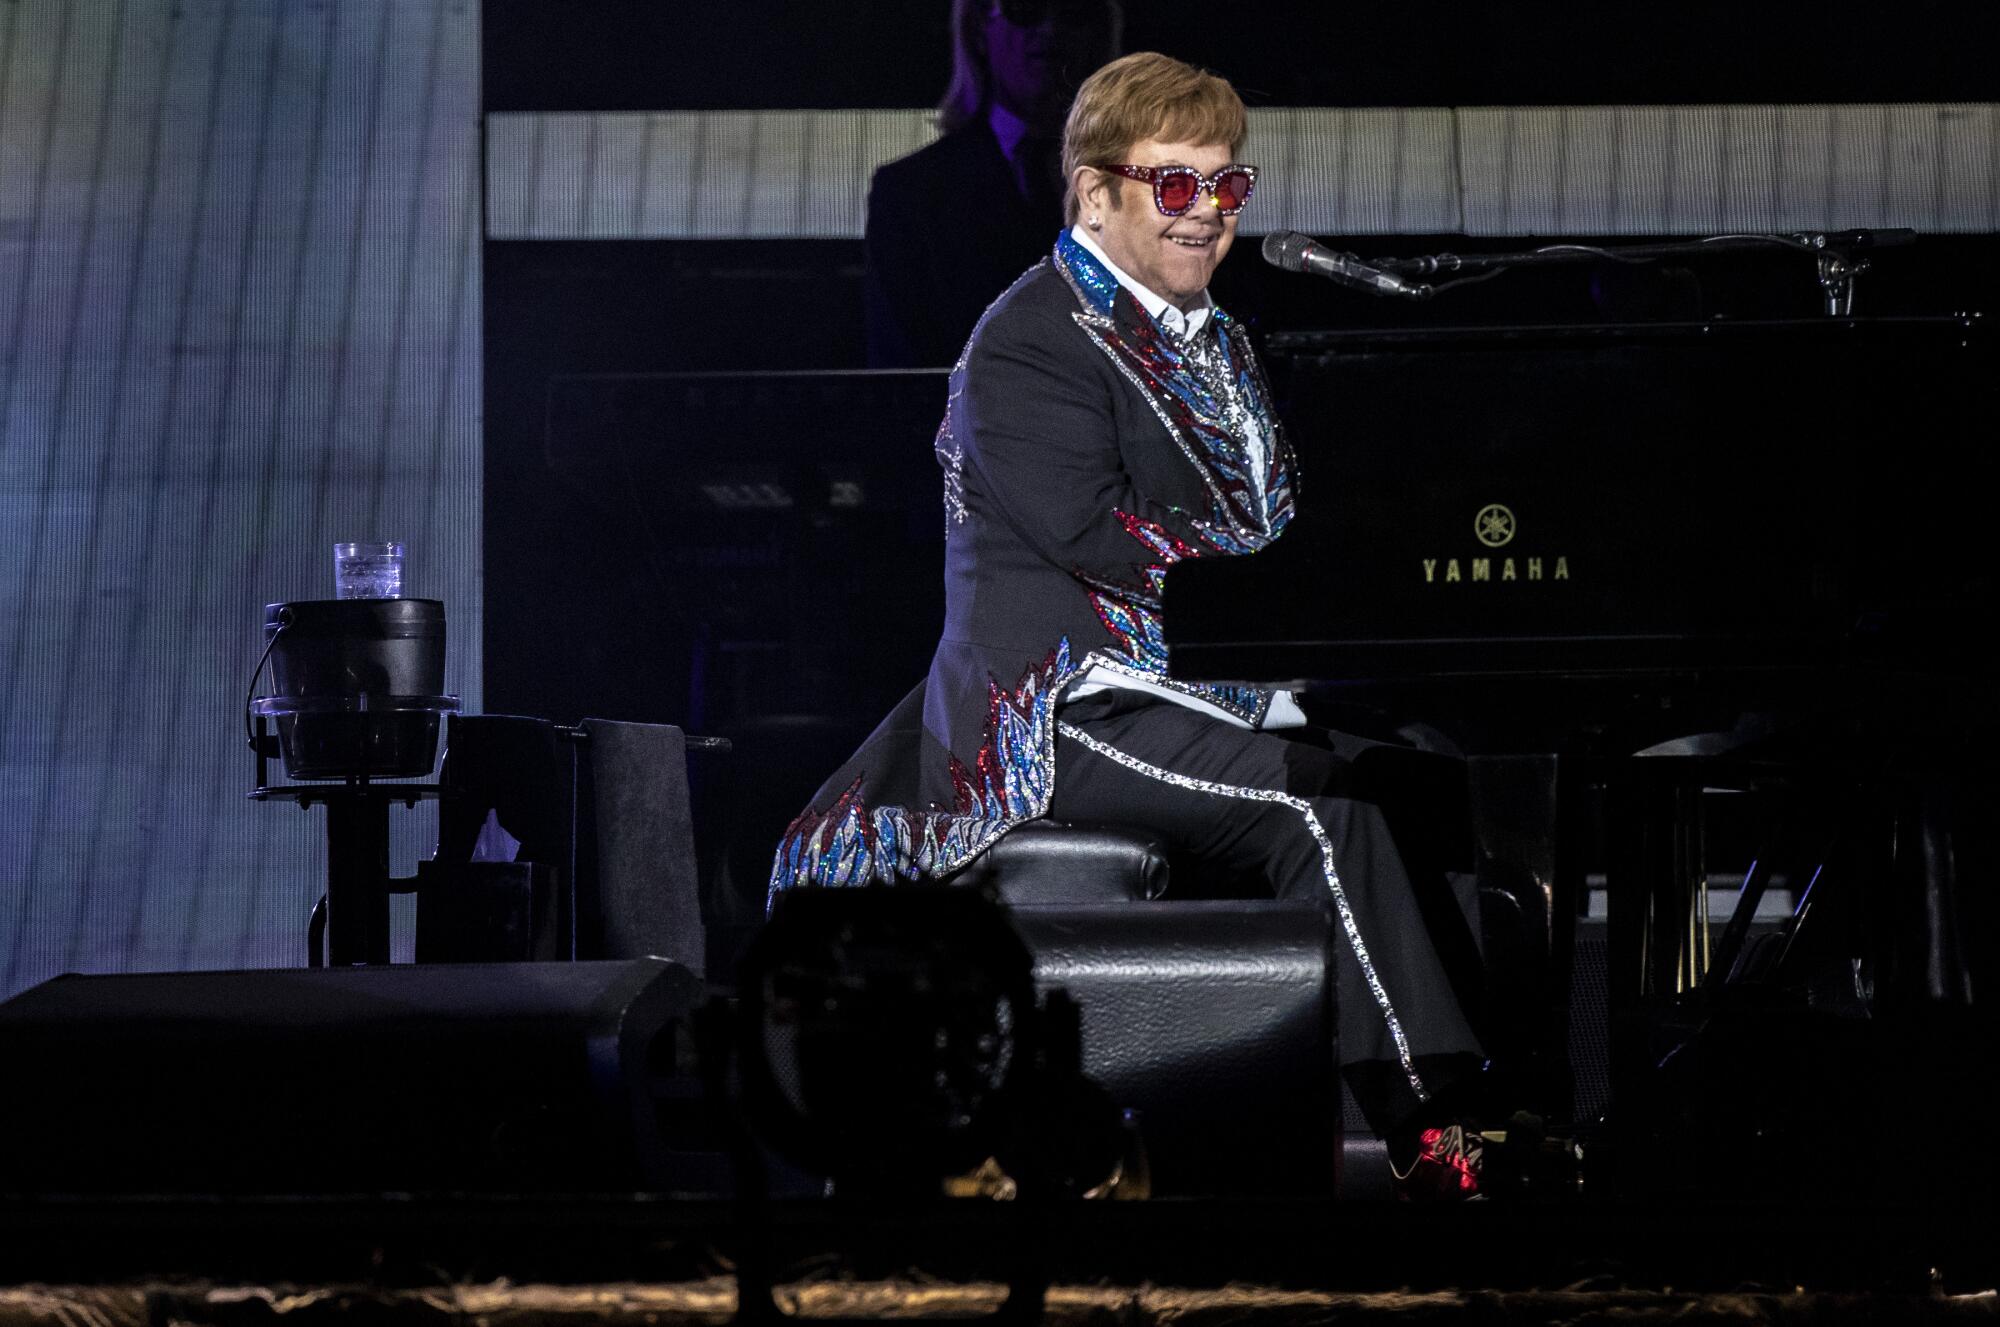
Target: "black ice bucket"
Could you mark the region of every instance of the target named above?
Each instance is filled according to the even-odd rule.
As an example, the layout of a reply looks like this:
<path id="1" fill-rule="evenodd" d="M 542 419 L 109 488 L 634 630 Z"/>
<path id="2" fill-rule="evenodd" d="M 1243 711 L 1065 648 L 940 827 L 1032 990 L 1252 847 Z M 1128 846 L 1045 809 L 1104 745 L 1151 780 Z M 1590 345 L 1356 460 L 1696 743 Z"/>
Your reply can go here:
<path id="1" fill-rule="evenodd" d="M 442 694 L 447 629 L 442 601 L 398 598 L 302 601 L 267 605 L 264 632 L 269 649 L 274 693 L 255 702 L 254 712 L 276 719 L 286 773 L 294 780 L 415 777 L 429 774 L 435 763 L 441 715 L 457 710 L 457 698 Z"/>

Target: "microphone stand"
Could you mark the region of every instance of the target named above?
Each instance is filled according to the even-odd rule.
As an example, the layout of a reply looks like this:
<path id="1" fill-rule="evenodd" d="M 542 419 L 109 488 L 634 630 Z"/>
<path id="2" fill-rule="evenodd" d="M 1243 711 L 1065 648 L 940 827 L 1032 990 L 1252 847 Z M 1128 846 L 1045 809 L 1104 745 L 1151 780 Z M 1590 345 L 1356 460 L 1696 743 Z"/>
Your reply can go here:
<path id="1" fill-rule="evenodd" d="M 1368 260 L 1371 267 L 1399 276 L 1457 275 L 1459 279 L 1437 283 L 1435 293 L 1469 281 L 1486 279 L 1516 267 L 1551 266 L 1599 260 L 1642 263 L 1660 259 L 1779 247 L 1814 255 L 1827 316 L 1850 316 L 1853 312 L 1856 278 L 1871 269 L 1870 250 L 1914 244 L 1916 231 L 1905 228 L 1894 229 L 1718 235 L 1696 240 L 1609 247 L 1562 243 L 1524 252 L 1465 255 L 1446 253 L 1410 258 Z"/>

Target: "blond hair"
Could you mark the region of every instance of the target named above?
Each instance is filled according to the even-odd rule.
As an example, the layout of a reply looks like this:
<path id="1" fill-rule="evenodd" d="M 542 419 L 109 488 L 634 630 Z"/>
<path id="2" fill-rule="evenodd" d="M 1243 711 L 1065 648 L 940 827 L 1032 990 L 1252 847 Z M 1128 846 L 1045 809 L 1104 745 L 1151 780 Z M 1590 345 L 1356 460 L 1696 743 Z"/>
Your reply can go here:
<path id="1" fill-rule="evenodd" d="M 1147 139 L 1201 145 L 1227 143 L 1232 153 L 1239 152 L 1247 134 L 1247 117 L 1243 103 L 1231 85 L 1220 77 L 1157 52 L 1139 52 L 1121 58 L 1096 71 L 1081 85 L 1069 112 L 1063 135 L 1064 206 L 1066 222 L 1074 225 L 1081 210 L 1073 178 L 1078 167 L 1122 164 L 1133 145 Z"/>

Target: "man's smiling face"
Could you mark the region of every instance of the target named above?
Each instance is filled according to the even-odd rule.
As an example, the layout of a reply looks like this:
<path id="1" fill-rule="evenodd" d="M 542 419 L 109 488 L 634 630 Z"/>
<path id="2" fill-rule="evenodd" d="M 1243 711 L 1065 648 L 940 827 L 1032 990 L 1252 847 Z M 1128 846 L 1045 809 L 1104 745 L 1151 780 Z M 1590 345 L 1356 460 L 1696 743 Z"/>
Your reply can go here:
<path id="1" fill-rule="evenodd" d="M 1221 214 L 1213 198 L 1203 193 L 1186 213 L 1176 217 L 1164 216 L 1156 207 L 1152 184 L 1092 170 L 1092 182 L 1083 190 L 1083 216 L 1099 216 L 1103 226 L 1093 234 L 1115 265 L 1146 287 L 1184 310 L 1198 300 L 1234 239 L 1238 218 Z M 1120 164 L 1139 166 L 1188 165 L 1207 178 L 1235 160 L 1228 144 L 1163 143 L 1153 138 L 1135 144 Z"/>

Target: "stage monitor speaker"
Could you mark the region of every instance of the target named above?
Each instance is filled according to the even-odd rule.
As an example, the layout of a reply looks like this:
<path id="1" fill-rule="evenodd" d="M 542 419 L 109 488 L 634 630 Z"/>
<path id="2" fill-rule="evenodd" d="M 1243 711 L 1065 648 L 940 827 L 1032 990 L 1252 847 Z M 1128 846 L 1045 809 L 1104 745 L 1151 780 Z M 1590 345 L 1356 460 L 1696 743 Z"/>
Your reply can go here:
<path id="1" fill-rule="evenodd" d="M 700 1139 L 703 1112 L 690 1023 L 701 984 L 679 964 L 648 959 L 616 962 L 492 964 L 57 977 L 0 1004 L 0 1058 L 9 1084 L 0 1098 L 0 1191 L 19 1194 L 711 1191 L 724 1170 Z"/>

